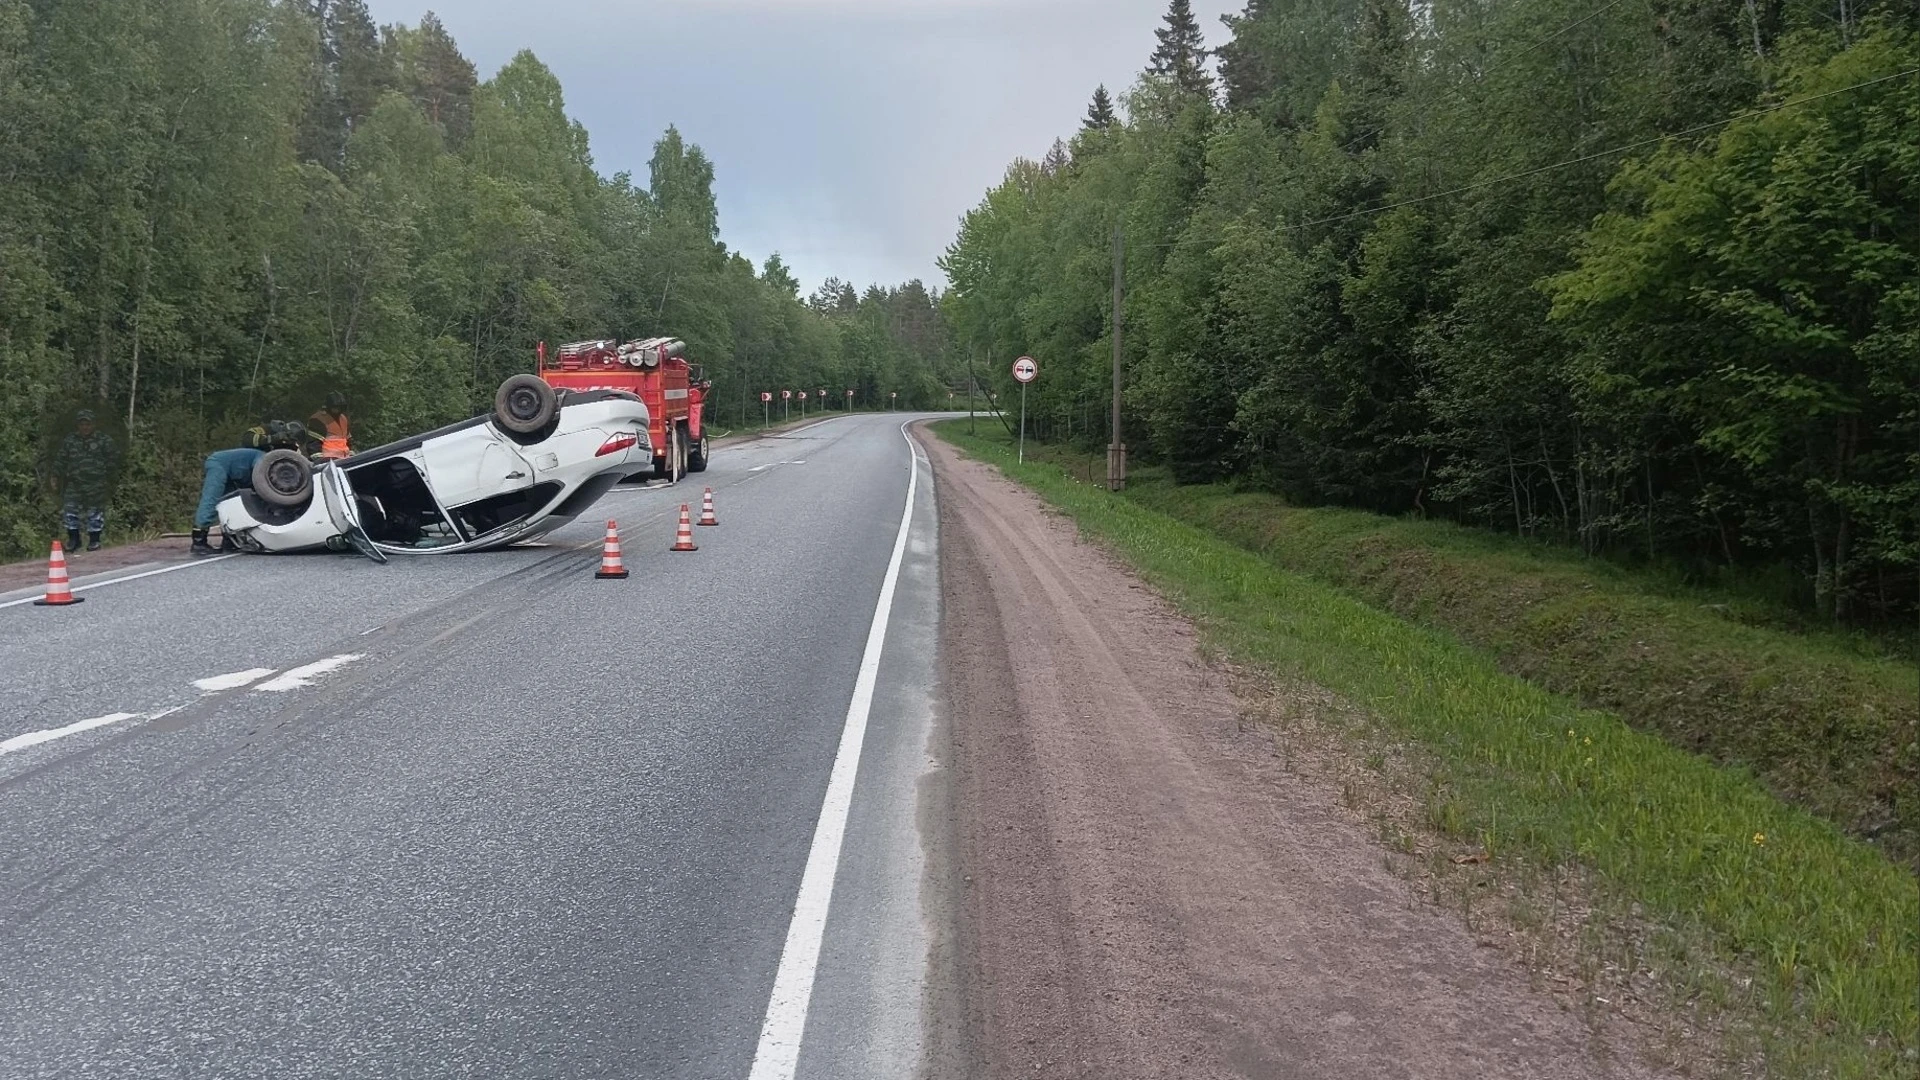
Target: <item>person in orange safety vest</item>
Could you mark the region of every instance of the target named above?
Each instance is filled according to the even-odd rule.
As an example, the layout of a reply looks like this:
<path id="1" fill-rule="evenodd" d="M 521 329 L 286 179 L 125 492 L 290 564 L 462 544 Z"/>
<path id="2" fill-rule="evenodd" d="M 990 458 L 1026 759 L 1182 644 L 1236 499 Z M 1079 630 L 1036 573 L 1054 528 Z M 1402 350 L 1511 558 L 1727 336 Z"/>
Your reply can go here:
<path id="1" fill-rule="evenodd" d="M 324 460 L 336 460 L 350 456 L 349 438 L 350 418 L 345 411 L 346 397 L 336 390 L 328 395 L 325 406 L 313 414 L 306 425 L 310 432 L 319 439 L 318 457 Z"/>

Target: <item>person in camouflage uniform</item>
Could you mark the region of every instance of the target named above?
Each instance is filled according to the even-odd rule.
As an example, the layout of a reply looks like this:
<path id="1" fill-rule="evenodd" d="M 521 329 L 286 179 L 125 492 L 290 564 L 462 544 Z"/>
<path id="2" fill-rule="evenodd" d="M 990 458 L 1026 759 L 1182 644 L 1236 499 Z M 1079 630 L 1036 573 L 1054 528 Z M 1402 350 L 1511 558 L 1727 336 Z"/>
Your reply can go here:
<path id="1" fill-rule="evenodd" d="M 102 545 L 106 508 L 118 460 L 118 448 L 110 435 L 96 429 L 93 411 L 82 409 L 76 415 L 76 430 L 68 434 L 60 443 L 53 460 L 52 477 L 62 499 L 62 514 L 70 548 L 77 550 L 80 544 L 80 532 L 83 522 L 87 533 L 87 551 L 98 550 Z"/>

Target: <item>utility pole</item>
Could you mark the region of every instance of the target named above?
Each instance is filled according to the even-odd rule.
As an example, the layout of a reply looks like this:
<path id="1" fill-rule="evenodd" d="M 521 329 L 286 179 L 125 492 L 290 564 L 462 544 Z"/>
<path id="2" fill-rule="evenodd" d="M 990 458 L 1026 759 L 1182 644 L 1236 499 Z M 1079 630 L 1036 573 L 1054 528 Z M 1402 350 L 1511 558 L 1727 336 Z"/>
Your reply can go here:
<path id="1" fill-rule="evenodd" d="M 1107 483 L 1110 491 L 1124 490 L 1126 479 L 1126 451 L 1121 427 L 1122 383 L 1122 325 L 1123 234 L 1121 225 L 1116 223 L 1113 233 L 1112 310 L 1111 328 L 1112 344 L 1112 378 L 1111 441 L 1108 448 Z"/>
<path id="2" fill-rule="evenodd" d="M 974 351 L 970 350 L 968 355 L 969 371 L 969 436 L 973 435 L 975 431 L 974 425 L 975 417 L 975 398 Z"/>

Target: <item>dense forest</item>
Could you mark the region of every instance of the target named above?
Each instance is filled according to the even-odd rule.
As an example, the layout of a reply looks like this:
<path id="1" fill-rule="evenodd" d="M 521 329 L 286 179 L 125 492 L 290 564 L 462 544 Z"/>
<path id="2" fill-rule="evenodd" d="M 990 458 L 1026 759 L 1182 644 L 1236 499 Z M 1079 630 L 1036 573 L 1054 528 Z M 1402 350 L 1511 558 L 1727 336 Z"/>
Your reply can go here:
<path id="1" fill-rule="evenodd" d="M 720 243 L 712 161 L 671 128 L 656 143 L 645 184 L 596 172 L 585 130 L 567 116 L 557 76 L 525 51 L 485 82 L 431 13 L 416 26 L 375 26 L 362 0 L 0 0 L 0 411 L 0 556 L 43 553 L 60 515 L 46 472 L 49 450 L 86 407 L 123 447 L 108 532 L 179 525 L 191 509 L 203 455 L 266 415 L 303 419 L 335 388 L 348 393 L 361 447 L 474 413 L 506 374 L 532 369 L 535 342 L 675 334 L 715 382 L 721 424 L 757 415 L 757 391 L 782 386 L 856 388 L 860 404 L 915 406 L 946 402 L 940 298 L 920 283 L 861 291 L 835 280 L 808 296 L 776 254 L 758 268 Z"/>
<path id="2" fill-rule="evenodd" d="M 1041 432 L 1095 446 L 1108 438 L 1112 243 L 1119 228 L 1124 256 L 1125 433 L 1135 458 L 1164 464 L 1182 484 L 1227 479 L 1276 491 L 1295 503 L 1442 517 L 1784 593 L 1825 619 L 1858 624 L 1912 617 L 1920 548 L 1920 45 L 1911 0 L 1251 0 L 1211 49 L 1185 0 L 1174 0 L 1144 74 L 1118 101 L 1099 88 L 1080 130 L 1036 161 L 1019 159 L 963 223 L 942 264 L 951 282 L 944 306 L 960 343 L 1000 358 L 1031 352 L 1043 366 L 1028 406 Z"/>

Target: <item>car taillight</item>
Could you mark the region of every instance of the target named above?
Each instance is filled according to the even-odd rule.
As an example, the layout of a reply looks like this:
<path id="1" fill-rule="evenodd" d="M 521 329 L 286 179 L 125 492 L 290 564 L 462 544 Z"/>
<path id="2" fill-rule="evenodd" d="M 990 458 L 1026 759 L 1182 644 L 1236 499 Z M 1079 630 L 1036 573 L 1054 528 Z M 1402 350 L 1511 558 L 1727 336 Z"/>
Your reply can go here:
<path id="1" fill-rule="evenodd" d="M 596 453 L 596 456 L 603 456 L 623 451 L 637 445 L 639 438 L 636 433 L 628 432 L 618 432 L 606 440 Z"/>

